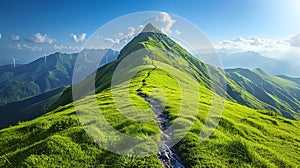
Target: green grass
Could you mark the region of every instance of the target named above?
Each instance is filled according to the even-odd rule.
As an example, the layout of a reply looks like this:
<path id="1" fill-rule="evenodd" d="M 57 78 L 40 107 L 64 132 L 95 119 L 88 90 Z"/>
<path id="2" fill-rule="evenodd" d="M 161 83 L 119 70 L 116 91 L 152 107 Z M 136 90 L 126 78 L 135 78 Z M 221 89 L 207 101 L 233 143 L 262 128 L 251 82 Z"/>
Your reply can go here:
<path id="1" fill-rule="evenodd" d="M 166 103 L 165 113 L 169 114 L 169 118 L 180 127 L 184 125 L 192 125 L 191 131 L 177 145 L 186 165 L 199 167 L 286 167 L 299 165 L 300 161 L 297 153 L 300 145 L 299 122 L 286 119 L 267 111 L 257 111 L 235 103 L 227 101 L 223 115 L 219 125 L 207 141 L 200 142 L 199 135 L 211 104 L 212 91 L 201 85 L 197 84 L 200 91 L 199 108 L 196 116 L 190 115 L 190 111 L 195 110 L 193 104 L 197 103 L 192 96 L 186 105 L 182 116 L 178 115 L 180 104 L 180 91 L 174 77 L 166 75 L 170 73 L 184 82 L 189 76 L 183 76 L 181 72 L 162 63 L 153 61 L 157 68 L 153 70 L 141 91 L 153 98 Z M 102 167 L 108 166 L 115 167 L 136 167 L 140 166 L 151 167 L 161 167 L 160 163 L 156 155 L 140 158 L 129 156 L 122 156 L 112 153 L 97 145 L 96 142 L 115 143 L 113 133 L 108 139 L 105 132 L 101 131 L 98 124 L 102 124 L 103 118 L 98 118 L 96 114 L 85 119 L 91 123 L 87 128 L 94 129 L 98 136 L 95 142 L 88 136 L 79 122 L 72 103 L 58 108 L 43 116 L 32 121 L 21 123 L 17 126 L 0 130 L 0 144 L 1 152 L 0 167 L 54 167 L 58 166 L 65 167 L 77 167 L 81 166 Z M 106 89 L 95 96 L 105 118 L 114 128 L 127 135 L 138 137 L 156 136 L 157 138 L 147 142 L 153 145 L 159 141 L 159 128 L 152 119 L 153 115 L 150 111 L 145 111 L 150 105 L 136 94 L 136 90 L 142 86 L 142 81 L 151 69 L 150 65 L 130 81 L 129 95 L 132 105 L 122 104 L 117 109 L 113 103 L 110 89 Z M 96 108 L 89 96 L 79 100 L 76 104 L 85 111 L 92 111 Z M 124 82 L 113 91 L 120 95 L 125 95 Z M 129 110 L 132 106 L 143 111 L 133 114 Z M 186 84 L 182 92 L 187 92 L 190 88 L 191 84 Z M 148 150 L 148 145 L 144 144 L 143 149 Z M 163 71 L 165 65 L 170 71 Z M 144 122 L 137 122 L 140 118 Z M 181 136 L 180 131 L 175 134 Z"/>
<path id="2" fill-rule="evenodd" d="M 189 159 L 185 162 L 191 166 L 202 165 L 216 167 L 266 167 L 296 167 L 300 162 L 297 152 L 297 148 L 299 148 L 299 140 L 300 136 L 299 131 L 300 126 L 298 121 L 292 121 L 279 116 L 275 116 L 270 112 L 262 112 L 251 109 L 231 102 L 227 102 L 225 108 L 223 115 L 217 128 L 211 137 L 207 141 L 200 143 L 198 138 L 201 127 L 195 127 L 191 133 L 182 140 L 180 149 L 184 157 Z"/>
<path id="3" fill-rule="evenodd" d="M 232 97 L 240 103 L 252 108 L 261 109 L 266 109 L 275 111 L 279 114 L 288 118 L 293 119 L 299 119 L 300 115 L 299 113 L 300 107 L 299 98 L 300 100 L 300 89 L 298 84 L 293 81 L 288 79 L 284 79 L 276 76 L 269 75 L 258 69 L 252 71 L 244 69 L 231 69 L 226 72 L 227 77 L 230 78 L 229 87 L 233 88 L 231 91 L 229 88 L 228 92 Z"/>
<path id="4" fill-rule="evenodd" d="M 46 113 L 47 111 L 48 106 L 57 101 L 66 87 L 61 87 L 63 88 L 59 88 L 51 90 L 39 95 L 30 97 L 29 98 L 14 102 L 4 105 L 0 106 L 0 128 L 4 128 L 13 125 L 17 124 L 18 122 L 31 120 L 42 115 Z"/>

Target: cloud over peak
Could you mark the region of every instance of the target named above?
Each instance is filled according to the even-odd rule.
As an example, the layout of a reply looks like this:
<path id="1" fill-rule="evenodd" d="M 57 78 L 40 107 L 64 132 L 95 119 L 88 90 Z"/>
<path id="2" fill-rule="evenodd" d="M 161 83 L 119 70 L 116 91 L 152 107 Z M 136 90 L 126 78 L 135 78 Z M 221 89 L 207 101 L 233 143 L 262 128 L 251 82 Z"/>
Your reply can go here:
<path id="1" fill-rule="evenodd" d="M 137 34 L 141 32 L 144 27 L 145 26 L 141 25 L 137 27 L 130 26 L 130 28 L 129 26 L 126 32 L 119 32 L 119 33 L 114 36 L 116 37 L 110 38 L 111 37 L 104 38 L 104 41 L 114 44 L 118 44 L 122 41 L 129 41 L 129 39 L 131 39 Z"/>
<path id="2" fill-rule="evenodd" d="M 47 44 L 52 44 L 55 40 L 50 38 L 47 34 L 42 35 L 41 33 L 37 33 L 31 37 L 25 39 L 25 41 L 32 43 L 36 43 Z"/>
<path id="3" fill-rule="evenodd" d="M 171 29 L 173 25 L 173 24 L 177 21 L 173 19 L 168 13 L 164 12 L 160 12 L 158 16 L 155 17 L 154 24 L 159 27 L 159 28 L 163 33 L 167 34 L 171 34 L 174 32 Z"/>
<path id="4" fill-rule="evenodd" d="M 86 40 L 86 38 L 87 34 L 85 33 L 83 33 L 79 35 L 73 34 L 70 35 L 70 36 L 73 41 L 79 43 L 77 42 L 82 42 Z"/>
<path id="5" fill-rule="evenodd" d="M 176 20 L 171 17 L 168 13 L 164 12 L 160 12 L 157 16 L 155 16 L 150 19 L 149 19 L 147 23 L 151 23 L 165 34 L 173 34 L 178 35 L 182 33 L 177 29 L 175 30 L 172 30 L 173 26 L 176 21 Z M 131 26 L 129 27 L 128 28 L 126 32 L 120 32 L 113 37 L 110 37 L 104 38 L 104 41 L 110 43 L 115 44 L 119 44 L 123 42 L 127 42 L 131 39 L 136 35 L 142 31 L 144 27 L 144 25 L 140 25 L 136 27 Z"/>

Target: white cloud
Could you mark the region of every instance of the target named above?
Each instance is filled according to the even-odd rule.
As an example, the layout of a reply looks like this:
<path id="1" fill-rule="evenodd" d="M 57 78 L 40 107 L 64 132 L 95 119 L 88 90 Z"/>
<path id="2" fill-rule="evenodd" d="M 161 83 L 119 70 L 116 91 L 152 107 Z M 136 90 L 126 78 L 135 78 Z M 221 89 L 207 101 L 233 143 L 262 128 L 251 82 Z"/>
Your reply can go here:
<path id="1" fill-rule="evenodd" d="M 177 29 L 174 32 L 172 29 L 173 26 L 176 21 L 167 13 L 165 12 L 160 12 L 159 15 L 152 18 L 147 22 L 150 22 L 151 23 L 163 32 L 163 33 L 168 34 L 173 34 L 178 35 L 182 33 Z M 143 30 L 144 26 L 145 25 L 140 25 L 136 27 L 130 26 L 126 32 L 120 32 L 113 37 L 110 37 L 104 38 L 104 41 L 112 44 L 119 44 L 123 42 L 127 42 Z"/>
<path id="2" fill-rule="evenodd" d="M 218 43 L 220 44 L 215 47 L 220 48 L 224 48 L 230 50 L 237 50 L 256 51 L 270 50 L 286 48 L 290 46 L 290 45 L 286 39 L 275 39 L 277 40 L 271 39 L 262 38 L 255 36 L 252 36 L 248 37 L 239 37 L 235 39 L 231 40 L 224 40 Z"/>
<path id="3" fill-rule="evenodd" d="M 69 48 L 67 46 L 54 44 L 54 48 L 58 50 L 65 50 Z"/>
<path id="4" fill-rule="evenodd" d="M 177 35 L 181 34 L 180 30 L 176 29 L 177 30 L 172 30 L 174 23 L 176 22 L 168 13 L 164 12 L 160 12 L 158 15 L 151 18 L 150 18 L 146 24 L 150 22 L 151 23 L 165 34 L 173 34 Z M 124 45 L 129 41 L 135 36 L 142 31 L 145 25 L 140 25 L 136 27 L 130 26 L 126 31 L 117 33 L 117 34 L 111 37 L 109 37 L 103 38 L 105 42 L 112 44 L 115 46 L 119 47 Z"/>
<path id="5" fill-rule="evenodd" d="M 15 45 L 8 45 L 9 48 L 13 49 L 22 50 L 27 49 L 33 51 L 40 51 L 44 48 L 41 47 L 28 45 L 26 44 L 21 44 L 19 43 Z"/>
<path id="6" fill-rule="evenodd" d="M 178 35 L 182 33 L 177 29 L 174 32 L 172 29 L 173 26 L 176 21 L 167 13 L 165 12 L 160 12 L 158 15 L 150 19 L 148 22 L 152 23 L 152 24 L 166 34 L 173 34 Z M 143 30 L 144 26 L 145 25 L 141 25 L 137 27 L 133 27 L 131 25 L 126 32 L 120 32 L 113 37 L 110 37 L 104 38 L 104 41 L 114 44 L 119 44 L 119 43 L 128 41 Z"/>
<path id="7" fill-rule="evenodd" d="M 17 44 L 16 48 L 19 50 L 23 49 L 22 48 L 21 44 Z"/>
<path id="8" fill-rule="evenodd" d="M 2 39 L 2 34 L 0 32 L 0 39 Z"/>
<path id="9" fill-rule="evenodd" d="M 46 44 L 46 43 L 48 44 L 52 44 L 55 40 L 50 38 L 47 34 L 43 35 L 41 33 L 37 33 L 32 37 L 26 38 L 25 41 L 33 43 L 41 43 Z"/>
<path id="10" fill-rule="evenodd" d="M 171 29 L 173 25 L 176 21 L 173 19 L 172 18 L 168 13 L 164 12 L 160 12 L 158 16 L 156 16 L 153 22 L 153 24 L 159 28 L 163 33 L 167 34 L 171 34 L 174 32 Z"/>
<path id="11" fill-rule="evenodd" d="M 71 51 L 77 51 L 81 50 L 81 47 L 76 46 L 72 46 L 60 45 L 55 44 L 54 47 L 56 50 Z"/>
<path id="12" fill-rule="evenodd" d="M 114 39 L 110 38 L 105 38 L 104 40 L 107 42 L 114 44 L 118 44 L 120 42 L 118 38 Z"/>
<path id="13" fill-rule="evenodd" d="M 87 34 L 85 33 L 83 33 L 79 35 L 73 34 L 70 35 L 72 40 L 76 42 L 82 42 L 86 40 L 86 38 Z"/>
<path id="14" fill-rule="evenodd" d="M 290 36 L 288 42 L 289 42 L 291 46 L 298 47 L 300 47 L 300 33 L 297 33 L 297 34 Z"/>
<path id="15" fill-rule="evenodd" d="M 120 32 L 121 33 L 119 33 L 115 36 L 118 38 L 120 38 L 124 36 L 124 34 Z"/>
<path id="16" fill-rule="evenodd" d="M 266 51 L 266 50 L 270 51 L 275 50 L 290 49 L 300 47 L 300 33 L 296 33 L 298 34 L 291 35 L 287 37 L 279 39 L 273 39 L 261 38 L 256 36 L 244 37 L 239 37 L 235 39 L 231 40 L 224 40 L 220 42 L 219 43 L 216 47 L 217 48 L 223 48 L 231 50 L 237 50 Z"/>
<path id="17" fill-rule="evenodd" d="M 19 41 L 20 40 L 20 36 L 19 35 L 11 34 L 11 40 L 14 41 Z"/>
<path id="18" fill-rule="evenodd" d="M 134 36 L 136 29 L 133 27 L 129 27 L 127 33 L 126 35 L 125 33 L 125 38 L 132 38 Z"/>
<path id="19" fill-rule="evenodd" d="M 217 49 L 221 52 L 226 52 L 231 53 L 249 51 L 253 51 L 258 52 L 267 57 L 283 60 L 288 60 L 294 62 L 300 59 L 300 33 L 299 33 L 278 39 L 274 39 L 262 38 L 256 36 L 246 37 L 239 37 L 235 39 L 231 40 L 224 40 L 218 43 L 215 47 Z"/>
<path id="20" fill-rule="evenodd" d="M 34 51 L 41 51 L 42 49 L 42 47 L 32 46 L 25 44 L 23 44 L 23 46 L 26 50 L 27 49 Z"/>
<path id="21" fill-rule="evenodd" d="M 177 28 L 174 32 L 175 36 L 176 35 L 182 34 L 181 33 Z"/>
<path id="22" fill-rule="evenodd" d="M 137 27 L 136 28 L 131 26 L 129 27 L 128 28 L 126 32 L 119 32 L 119 33 L 115 35 L 116 36 L 112 38 L 106 37 L 108 38 L 104 38 L 104 41 L 109 42 L 107 43 L 118 44 L 122 41 L 128 41 L 134 37 L 136 35 L 141 32 L 144 26 L 142 25 L 141 25 Z"/>

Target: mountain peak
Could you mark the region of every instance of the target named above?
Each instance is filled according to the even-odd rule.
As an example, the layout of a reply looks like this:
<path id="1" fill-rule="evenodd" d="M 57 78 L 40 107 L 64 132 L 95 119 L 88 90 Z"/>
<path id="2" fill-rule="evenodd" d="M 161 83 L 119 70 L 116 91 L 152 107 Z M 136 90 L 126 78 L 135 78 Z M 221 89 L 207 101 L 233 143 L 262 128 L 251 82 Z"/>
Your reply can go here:
<path id="1" fill-rule="evenodd" d="M 161 31 L 154 26 L 153 25 L 152 23 L 148 23 L 144 28 L 142 32 L 145 32 L 143 33 L 148 32 L 152 32 L 161 33 Z"/>
<path id="2" fill-rule="evenodd" d="M 264 74 L 266 74 L 261 68 L 257 68 L 253 70 L 253 71 L 258 73 L 266 75 Z"/>

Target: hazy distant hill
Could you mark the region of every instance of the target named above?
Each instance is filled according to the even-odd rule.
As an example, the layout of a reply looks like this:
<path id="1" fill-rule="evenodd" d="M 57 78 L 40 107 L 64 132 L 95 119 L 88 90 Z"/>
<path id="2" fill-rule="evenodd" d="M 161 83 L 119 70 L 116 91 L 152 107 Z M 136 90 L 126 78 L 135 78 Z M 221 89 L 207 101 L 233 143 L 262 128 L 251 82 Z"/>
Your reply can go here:
<path id="1" fill-rule="evenodd" d="M 289 77 L 285 75 L 278 75 L 278 77 L 282 77 L 281 78 L 289 80 L 294 82 L 300 85 L 300 78 L 295 78 Z"/>
<path id="2" fill-rule="evenodd" d="M 266 57 L 262 56 L 260 53 L 251 51 L 247 51 L 249 52 L 241 52 L 232 54 L 220 53 L 219 54 L 221 60 L 223 65 L 223 68 L 228 69 L 236 68 L 253 69 L 259 68 L 269 74 L 276 75 L 298 76 L 300 75 L 299 67 L 295 67 L 295 66 L 285 61 Z M 208 63 L 210 62 L 209 57 L 212 55 L 208 54 L 202 56 L 208 58 Z"/>
<path id="3" fill-rule="evenodd" d="M 238 93 L 232 94 L 230 89 L 226 90 L 240 103 L 246 105 L 250 107 L 258 108 L 260 107 L 255 107 L 255 103 L 258 102 L 265 107 L 264 108 L 276 111 L 280 114 L 288 118 L 295 119 L 300 119 L 300 86 L 293 81 L 289 79 L 284 79 L 276 76 L 270 75 L 266 73 L 260 69 L 250 70 L 238 68 L 239 69 L 230 69 L 226 70 L 226 76 L 235 82 L 236 85 L 240 86 L 243 89 Z M 249 96 L 244 96 L 248 94 L 248 95 L 252 95 L 258 100 L 249 100 Z M 234 95 L 236 94 L 243 95 L 238 98 Z"/>
<path id="4" fill-rule="evenodd" d="M 13 65 L 6 65 L 0 67 L 0 104 L 3 104 L 20 100 L 24 98 L 36 95 L 52 89 L 64 86 L 71 84 L 74 65 L 77 57 L 78 53 L 71 54 L 59 53 L 49 55 L 46 59 L 46 63 L 44 58 L 40 58 L 28 64 L 22 65 L 18 65 L 14 68 Z M 97 53 L 100 55 L 104 53 L 108 56 L 108 62 L 114 61 L 119 53 L 112 50 L 85 50 L 82 52 L 87 52 L 87 57 L 90 59 L 97 57 Z M 106 63 L 104 62 L 99 64 L 102 65 Z"/>

